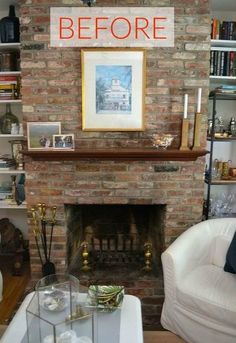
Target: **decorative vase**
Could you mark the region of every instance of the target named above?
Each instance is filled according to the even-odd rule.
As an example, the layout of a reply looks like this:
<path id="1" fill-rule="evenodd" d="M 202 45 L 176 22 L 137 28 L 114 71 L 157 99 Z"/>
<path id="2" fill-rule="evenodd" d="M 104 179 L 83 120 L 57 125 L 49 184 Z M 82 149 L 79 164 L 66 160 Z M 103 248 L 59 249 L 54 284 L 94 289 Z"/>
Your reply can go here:
<path id="1" fill-rule="evenodd" d="M 15 14 L 15 8 L 12 4 L 9 7 L 9 16 L 5 17 L 0 20 L 0 32 L 1 42 L 4 43 L 15 43 L 20 41 L 20 28 L 19 19 Z"/>
<path id="2" fill-rule="evenodd" d="M 11 106 L 10 104 L 6 104 L 6 112 L 2 117 L 1 115 L 0 122 L 0 132 L 3 134 L 11 134 L 12 123 L 13 124 L 19 124 L 19 120 L 18 119 L 11 111 Z"/>
<path id="3" fill-rule="evenodd" d="M 42 266 L 42 274 L 44 277 L 47 276 L 51 275 L 56 274 L 55 267 L 55 266 L 52 262 L 48 261 L 46 261 Z"/>

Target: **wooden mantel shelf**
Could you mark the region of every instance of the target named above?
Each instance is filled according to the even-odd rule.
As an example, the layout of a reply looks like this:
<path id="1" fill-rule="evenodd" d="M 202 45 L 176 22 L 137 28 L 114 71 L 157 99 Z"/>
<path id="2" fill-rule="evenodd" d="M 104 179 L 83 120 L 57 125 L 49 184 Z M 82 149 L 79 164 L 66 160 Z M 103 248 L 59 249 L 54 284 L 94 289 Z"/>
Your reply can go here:
<path id="1" fill-rule="evenodd" d="M 99 160 L 111 160 L 115 161 L 119 160 L 123 160 L 150 161 L 195 161 L 198 157 L 203 156 L 209 152 L 207 150 L 191 151 L 193 150 L 186 151 L 182 151 L 175 149 L 160 150 L 153 148 L 120 149 L 115 148 L 113 149 L 78 149 L 74 151 L 58 151 L 54 150 L 46 151 L 38 150 L 24 151 L 24 154 L 30 157 L 35 160 L 53 161 L 74 160 L 96 159 Z"/>

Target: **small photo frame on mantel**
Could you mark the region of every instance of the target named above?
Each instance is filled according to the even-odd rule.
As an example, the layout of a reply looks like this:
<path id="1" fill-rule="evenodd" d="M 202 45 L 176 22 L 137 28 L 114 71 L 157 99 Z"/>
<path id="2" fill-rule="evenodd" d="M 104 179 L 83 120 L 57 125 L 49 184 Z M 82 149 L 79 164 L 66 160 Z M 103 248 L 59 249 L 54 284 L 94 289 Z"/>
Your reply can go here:
<path id="1" fill-rule="evenodd" d="M 57 135 L 61 134 L 61 123 L 59 122 L 28 122 L 27 125 L 28 150 L 52 150 L 53 148 L 53 135 Z"/>
<path id="2" fill-rule="evenodd" d="M 73 150 L 75 149 L 74 138 L 74 134 L 62 134 L 58 135 L 53 135 L 53 149 L 58 150 Z"/>

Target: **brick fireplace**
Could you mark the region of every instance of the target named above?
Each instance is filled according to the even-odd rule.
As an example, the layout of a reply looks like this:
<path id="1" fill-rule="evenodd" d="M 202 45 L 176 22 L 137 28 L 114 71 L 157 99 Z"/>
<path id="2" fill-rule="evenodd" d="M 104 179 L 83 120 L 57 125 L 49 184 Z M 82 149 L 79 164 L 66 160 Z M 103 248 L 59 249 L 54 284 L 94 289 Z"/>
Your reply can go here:
<path id="1" fill-rule="evenodd" d="M 81 6 L 81 2 L 77 0 L 20 0 L 21 8 L 21 36 L 22 46 L 21 61 L 24 122 L 31 121 L 60 121 L 62 125 L 62 133 L 75 133 L 76 148 L 96 149 L 135 147 L 140 148 L 151 146 L 150 136 L 155 132 L 170 132 L 177 135 L 175 147 L 179 144 L 180 129 L 183 112 L 183 94 L 187 92 L 190 96 L 189 116 L 190 120 L 189 144 L 192 143 L 196 91 L 198 87 L 203 87 L 203 116 L 201 144 L 205 147 L 209 65 L 209 40 L 210 24 L 208 0 L 155 0 L 131 1 L 113 0 L 97 0 L 96 6 L 175 6 L 175 48 L 147 49 L 147 60 L 145 108 L 145 132 L 85 132 L 81 130 L 81 81 L 80 48 L 62 49 L 49 48 L 49 6 L 64 6 L 68 5 Z M 68 256 L 67 245 L 68 231 L 65 204 L 75 205 L 164 206 L 162 218 L 162 245 L 159 253 L 191 225 L 201 220 L 203 197 L 203 176 L 206 158 L 201 157 L 194 161 L 178 161 L 118 160 L 104 160 L 100 158 L 39 161 L 26 157 L 26 196 L 29 210 L 34 205 L 41 202 L 51 206 L 57 206 L 57 216 L 58 222 L 55 229 L 53 241 L 52 259 L 55 263 L 57 272 L 64 272 L 68 266 Z M 139 296 L 142 300 L 144 320 L 146 327 L 157 327 L 163 299 L 163 287 L 161 273 L 157 275 L 142 275 L 135 281 L 126 280 L 126 292 Z M 32 280 L 41 278 L 41 267 L 32 231 L 32 219 L 28 216 Z M 81 274 L 82 279 L 88 283 L 88 277 Z"/>

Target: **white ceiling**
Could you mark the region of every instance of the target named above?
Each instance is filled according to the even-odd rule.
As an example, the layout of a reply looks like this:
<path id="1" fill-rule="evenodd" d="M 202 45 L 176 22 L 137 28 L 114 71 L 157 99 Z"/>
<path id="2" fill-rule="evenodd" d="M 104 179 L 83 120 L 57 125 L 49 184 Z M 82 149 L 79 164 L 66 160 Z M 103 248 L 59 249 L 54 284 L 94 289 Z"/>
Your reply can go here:
<path id="1" fill-rule="evenodd" d="M 211 9 L 217 11 L 236 11 L 236 0 L 211 0 Z"/>

